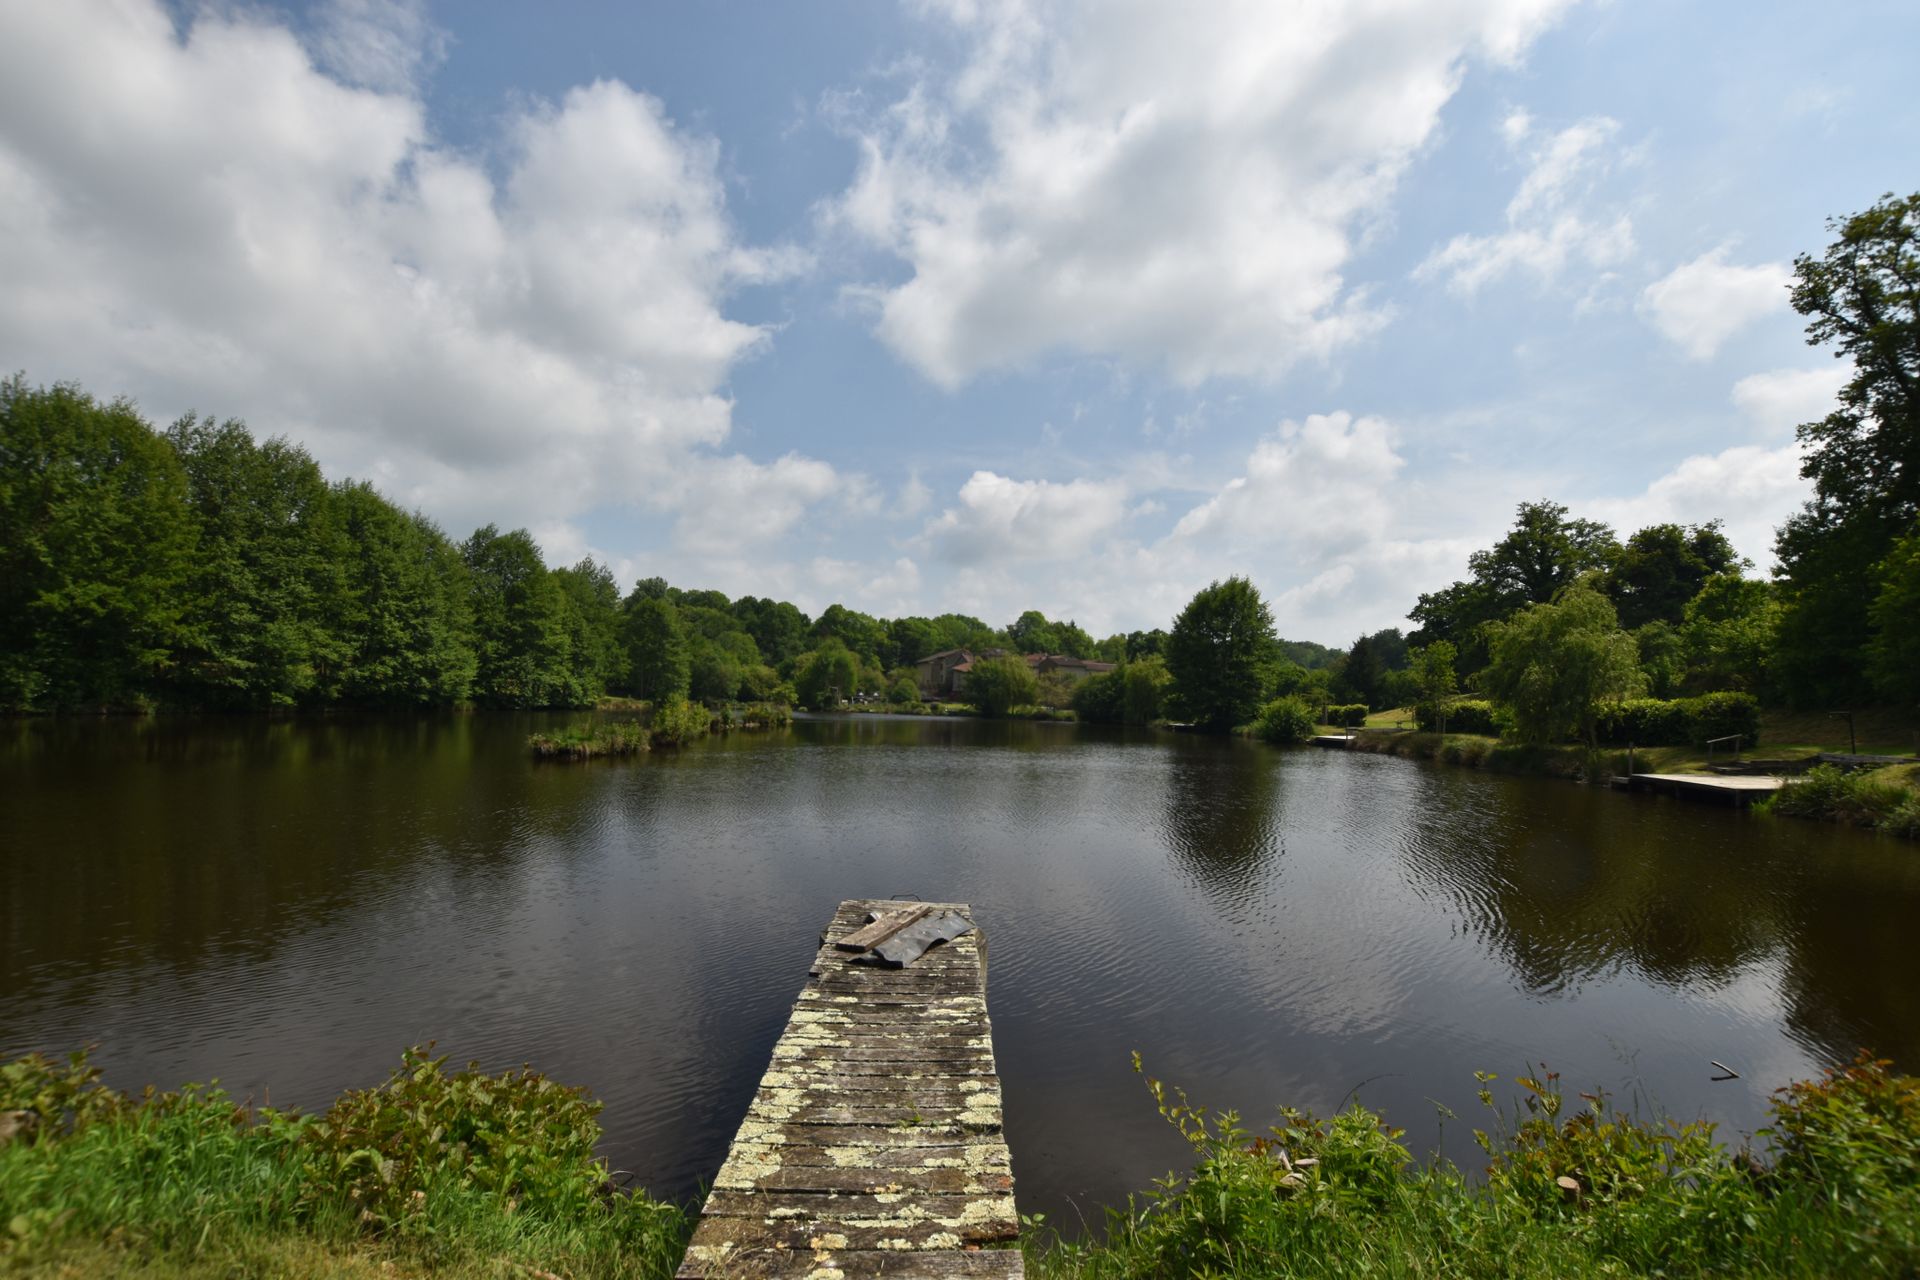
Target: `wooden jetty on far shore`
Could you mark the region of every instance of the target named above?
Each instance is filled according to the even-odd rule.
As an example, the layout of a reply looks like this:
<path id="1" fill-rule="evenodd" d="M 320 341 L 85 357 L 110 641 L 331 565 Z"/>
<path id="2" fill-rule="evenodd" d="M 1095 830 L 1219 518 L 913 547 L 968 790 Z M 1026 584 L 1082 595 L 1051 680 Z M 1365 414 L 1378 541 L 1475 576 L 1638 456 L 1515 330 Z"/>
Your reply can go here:
<path id="1" fill-rule="evenodd" d="M 1628 779 L 1628 789 L 1632 791 L 1652 791 L 1692 799 L 1703 799 L 1738 805 L 1746 805 L 1770 795 L 1789 783 L 1783 778 L 1764 775 L 1718 775 L 1633 773 Z"/>
<path id="2" fill-rule="evenodd" d="M 810 1280 L 1020 1278 L 1024 1272 L 986 999 L 986 941 L 977 930 L 935 947 L 904 969 L 878 966 L 834 945 L 879 914 L 921 905 L 888 900 L 849 900 L 836 911 L 761 1084 L 712 1187 L 678 1274 L 679 1280 L 808 1276 Z M 953 911 L 972 923 L 966 904 L 931 904 L 931 912 Z"/>

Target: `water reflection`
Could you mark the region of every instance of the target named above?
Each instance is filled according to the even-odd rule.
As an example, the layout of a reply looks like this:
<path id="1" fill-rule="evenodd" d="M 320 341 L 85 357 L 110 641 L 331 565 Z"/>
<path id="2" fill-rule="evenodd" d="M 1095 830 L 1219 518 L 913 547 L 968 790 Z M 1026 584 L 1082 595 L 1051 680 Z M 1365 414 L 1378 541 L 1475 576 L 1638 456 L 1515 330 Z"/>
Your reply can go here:
<path id="1" fill-rule="evenodd" d="M 636 761 L 537 766 L 523 748 L 538 716 L 8 722 L 0 743 L 0 1052 L 96 1042 L 116 1084 L 222 1077 L 236 1091 L 308 1106 L 386 1074 L 402 1045 L 427 1039 L 496 1067 L 528 1060 L 603 1097 L 609 1159 L 658 1191 L 681 1195 L 712 1174 L 764 1065 L 828 911 L 843 897 L 906 893 L 972 901 L 992 938 L 991 996 L 1023 1208 L 1072 1221 L 1073 1208 L 1117 1200 L 1185 1158 L 1126 1066 L 1132 1049 L 1203 1100 L 1261 1116 L 1280 1101 L 1332 1109 L 1354 1089 L 1407 1125 L 1432 1114 L 1429 1098 L 1471 1112 L 1472 1070 L 1547 1058 L 1573 1082 L 1642 1086 L 1673 1110 L 1751 1128 L 1772 1086 L 1865 1044 L 1920 1065 L 1920 997 L 1911 981 L 1907 924 L 1920 916 L 1920 858 L 1909 844 L 1650 799 L 1370 757 L 1094 727 L 866 717 L 804 720 L 785 732 L 738 735 Z M 1741 1083 L 1709 1085 L 1707 1055 L 1745 1067 Z"/>

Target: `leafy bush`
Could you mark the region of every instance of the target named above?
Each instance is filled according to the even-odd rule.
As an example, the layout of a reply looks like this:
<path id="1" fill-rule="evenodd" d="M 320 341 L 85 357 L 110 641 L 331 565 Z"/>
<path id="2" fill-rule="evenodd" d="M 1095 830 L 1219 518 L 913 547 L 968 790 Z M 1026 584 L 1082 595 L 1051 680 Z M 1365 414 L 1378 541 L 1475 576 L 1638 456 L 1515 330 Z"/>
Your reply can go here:
<path id="1" fill-rule="evenodd" d="M 1765 812 L 1873 827 L 1889 820 L 1904 822 L 1904 812 L 1914 807 L 1915 792 L 1867 773 L 1852 773 L 1833 765 L 1816 765 L 1800 778 L 1783 787 L 1755 808 Z"/>
<path id="2" fill-rule="evenodd" d="M 710 732 L 711 717 L 705 707 L 682 698 L 668 698 L 657 701 L 653 706 L 649 726 L 652 745 L 658 747 L 679 747 Z"/>
<path id="3" fill-rule="evenodd" d="M 1500 729 L 1496 709 L 1490 701 L 1470 699 L 1457 699 L 1440 703 L 1423 703 L 1415 708 L 1416 725 L 1421 732 L 1437 732 L 1444 717 L 1446 732 L 1498 736 Z"/>
<path id="4" fill-rule="evenodd" d="M 1759 742 L 1760 710 L 1757 700 L 1750 693 L 1722 692 L 1675 700 L 1635 699 L 1604 705 L 1598 712 L 1595 729 L 1600 742 L 1611 745 L 1666 746 L 1705 746 L 1709 740 L 1740 733 L 1743 747 L 1751 747 Z"/>
<path id="5" fill-rule="evenodd" d="M 1039 682 L 1033 670 L 1024 659 L 1010 656 L 975 661 L 966 677 L 963 698 L 987 717 L 1005 717 L 1017 706 L 1031 706 L 1039 700 Z"/>
<path id="6" fill-rule="evenodd" d="M 920 693 L 918 685 L 912 678 L 903 676 L 894 680 L 889 687 L 887 693 L 887 701 L 894 706 L 911 706 L 920 702 Z"/>
<path id="7" fill-rule="evenodd" d="M 616 721 L 599 725 L 577 725 L 553 734 L 535 733 L 528 738 L 529 746 L 535 756 L 543 759 L 584 760 L 597 756 L 634 754 L 650 750 L 650 734 L 648 728 L 635 721 Z"/>
<path id="8" fill-rule="evenodd" d="M 1279 744 L 1300 742 L 1312 735 L 1315 727 L 1315 718 L 1312 711 L 1302 699 L 1292 696 L 1274 699 L 1263 707 L 1254 723 L 1253 733 L 1263 741 Z"/>
<path id="9" fill-rule="evenodd" d="M 1704 746 L 1708 740 L 1741 733 L 1743 748 L 1758 745 L 1760 738 L 1760 704 L 1752 694 L 1737 692 L 1715 692 L 1683 700 L 1687 707 L 1692 745 Z"/>
<path id="10" fill-rule="evenodd" d="M 1326 708 L 1324 724 L 1341 727 L 1358 727 L 1364 724 L 1370 709 L 1366 704 L 1332 704 Z"/>
<path id="11" fill-rule="evenodd" d="M 1112 672 L 1093 675 L 1073 689 L 1070 705 L 1080 720 L 1092 723 L 1123 723 L 1126 718 L 1126 668 L 1122 667 Z"/>

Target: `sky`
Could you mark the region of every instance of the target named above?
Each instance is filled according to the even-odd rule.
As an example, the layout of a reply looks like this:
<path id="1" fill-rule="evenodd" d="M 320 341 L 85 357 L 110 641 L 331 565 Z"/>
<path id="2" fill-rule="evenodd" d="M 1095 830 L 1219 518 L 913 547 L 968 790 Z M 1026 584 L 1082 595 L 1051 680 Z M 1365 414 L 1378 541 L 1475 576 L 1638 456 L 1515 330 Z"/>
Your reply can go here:
<path id="1" fill-rule="evenodd" d="M 1235 573 L 1253 579 L 1285 636 L 1337 644 L 1403 620 L 1419 593 L 1446 585 L 1534 499 L 1616 527 L 1719 520 L 1758 573 L 1770 566 L 1772 529 L 1805 498 L 1793 426 L 1826 413 L 1847 370 L 1805 337 L 1787 298 L 1793 257 L 1829 243 L 1827 222 L 1915 184 L 1920 5 L 1618 0 L 1259 0 L 1249 3 L 1009 0 L 592 3 L 0 1 L 0 367 L 133 400 L 156 425 L 195 410 L 300 442 L 335 477 L 364 478 L 460 538 L 481 524 L 529 528 L 556 566 L 593 555 L 618 575 L 893 615 L 960 611 L 1002 626 L 1030 607 L 1101 634 L 1165 625 L 1200 586 Z"/>

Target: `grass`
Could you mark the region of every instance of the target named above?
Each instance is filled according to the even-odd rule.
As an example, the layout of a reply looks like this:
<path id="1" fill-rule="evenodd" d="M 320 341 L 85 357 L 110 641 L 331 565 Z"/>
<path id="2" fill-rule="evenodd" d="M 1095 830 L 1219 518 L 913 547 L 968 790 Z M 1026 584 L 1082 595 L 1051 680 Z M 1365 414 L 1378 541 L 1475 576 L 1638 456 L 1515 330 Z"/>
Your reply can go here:
<path id="1" fill-rule="evenodd" d="M 599 1104 L 527 1070 L 487 1076 L 472 1068 L 451 1072 L 424 1050 L 409 1050 L 395 1075 L 378 1088 L 350 1092 L 317 1116 L 245 1108 L 213 1086 L 130 1097 L 103 1088 L 82 1053 L 62 1064 L 33 1056 L 0 1066 L 0 1110 L 30 1117 L 27 1131 L 0 1149 L 0 1274 L 181 1276 L 358 1275 L 665 1277 L 677 1265 L 690 1223 L 681 1209 L 611 1189 L 605 1165 L 593 1157 Z"/>
<path id="2" fill-rule="evenodd" d="M 1382 1117 L 1355 1104 L 1327 1122 L 1283 1107 L 1279 1124 L 1256 1137 L 1230 1111 L 1216 1116 L 1155 1081 L 1148 1082 L 1161 1113 L 1191 1144 L 1194 1166 L 1109 1214 L 1105 1239 L 1065 1240 L 1032 1218 L 1025 1236 L 1028 1270 L 1038 1280 L 1169 1280 L 1224 1276 L 1905 1276 L 1920 1268 L 1920 1083 L 1864 1056 L 1848 1067 L 1779 1092 L 1758 1150 L 1728 1149 L 1705 1122 L 1682 1123 L 1622 1113 L 1599 1093 L 1566 1100 L 1550 1072 L 1518 1080 L 1526 1104 L 1474 1134 L 1488 1156 L 1484 1175 L 1437 1160 L 1418 1166 Z"/>
<path id="3" fill-rule="evenodd" d="M 779 703 L 725 704 L 716 711 L 686 699 L 669 699 L 656 704 L 644 703 L 647 721 L 629 720 L 577 724 L 554 733 L 536 733 L 529 736 L 528 747 L 536 758 L 579 762 L 599 757 L 617 757 L 643 753 L 658 747 L 676 747 L 711 733 L 787 726 L 792 720 L 791 710 Z"/>
<path id="4" fill-rule="evenodd" d="M 1818 765 L 1756 807 L 1761 812 L 1869 827 L 1911 839 L 1920 839 L 1920 764 L 1888 766 L 1870 771 L 1846 771 L 1834 766 Z"/>

